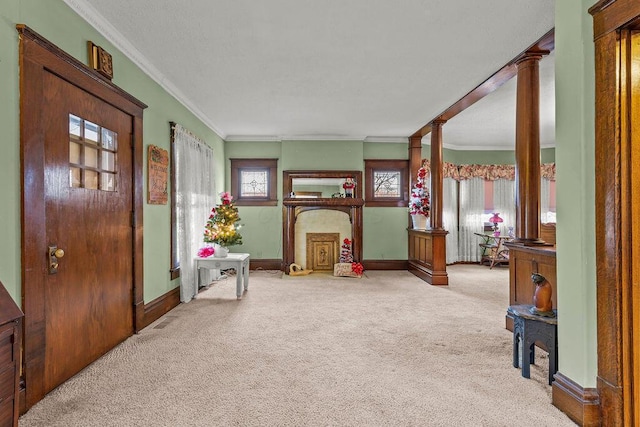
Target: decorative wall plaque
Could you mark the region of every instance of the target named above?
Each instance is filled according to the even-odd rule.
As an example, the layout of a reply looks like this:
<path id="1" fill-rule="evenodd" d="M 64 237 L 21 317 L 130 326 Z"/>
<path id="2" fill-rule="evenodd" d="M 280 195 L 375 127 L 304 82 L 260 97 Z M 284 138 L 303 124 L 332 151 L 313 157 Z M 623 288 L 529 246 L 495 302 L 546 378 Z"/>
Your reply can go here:
<path id="1" fill-rule="evenodd" d="M 153 145 L 149 145 L 148 150 L 148 204 L 167 204 L 168 198 L 168 172 L 169 158 L 168 151 Z"/>
<path id="2" fill-rule="evenodd" d="M 88 48 L 88 52 L 89 64 L 92 69 L 96 70 L 104 76 L 110 80 L 113 78 L 113 69 L 112 56 L 102 48 L 94 44 L 90 41 L 87 42 Z"/>

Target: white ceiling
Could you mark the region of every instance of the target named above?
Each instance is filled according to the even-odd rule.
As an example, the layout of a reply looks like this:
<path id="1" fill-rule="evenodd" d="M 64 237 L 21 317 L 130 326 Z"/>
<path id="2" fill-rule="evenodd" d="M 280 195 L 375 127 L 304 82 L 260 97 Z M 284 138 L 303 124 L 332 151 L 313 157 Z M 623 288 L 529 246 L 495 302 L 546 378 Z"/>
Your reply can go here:
<path id="1" fill-rule="evenodd" d="M 494 73 L 554 27 L 555 0 L 401 0 L 63 0 L 225 140 L 329 139 L 404 140 Z M 463 149 L 513 149 L 515 111 L 515 84 L 511 81 L 443 126 L 444 147 Z M 541 64 L 541 145 L 554 146 L 553 57 Z M 118 63 L 113 64 L 117 82 Z"/>

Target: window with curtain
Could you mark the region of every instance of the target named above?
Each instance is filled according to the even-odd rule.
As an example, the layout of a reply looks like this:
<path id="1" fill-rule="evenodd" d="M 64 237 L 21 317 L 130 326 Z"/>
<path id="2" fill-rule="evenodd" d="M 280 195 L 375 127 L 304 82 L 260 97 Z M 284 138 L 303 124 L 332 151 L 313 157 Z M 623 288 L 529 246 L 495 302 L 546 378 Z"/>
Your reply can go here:
<path id="1" fill-rule="evenodd" d="M 461 180 L 459 187 L 459 203 L 460 207 L 459 222 L 458 251 L 458 260 L 468 262 L 479 262 L 481 257 L 478 244 L 480 243 L 477 236 L 473 233 L 483 233 L 483 225 L 486 219 L 484 212 L 485 203 L 484 196 L 484 181 L 482 178 L 474 177 L 473 178 Z"/>
<path id="2" fill-rule="evenodd" d="M 458 202 L 458 182 L 453 178 L 443 178 L 443 225 L 448 232 L 446 239 L 446 263 L 451 264 L 458 261 Z"/>
<path id="3" fill-rule="evenodd" d="M 172 180 L 172 277 L 177 276 L 181 277 L 180 296 L 182 302 L 189 302 L 198 293 L 198 282 L 193 260 L 203 243 L 203 237 L 204 227 L 208 217 L 217 200 L 215 188 L 214 171 L 215 166 L 213 150 L 203 141 L 179 124 L 171 123 Z"/>
<path id="4" fill-rule="evenodd" d="M 556 172 L 555 163 L 548 163 L 541 166 L 541 201 L 540 205 L 541 209 L 540 216 L 541 223 L 556 223 L 556 190 L 555 192 L 556 184 Z"/>
<path id="5" fill-rule="evenodd" d="M 504 223 L 499 224 L 499 229 L 502 235 L 508 235 L 509 227 L 513 227 L 515 231 L 515 222 L 516 218 L 515 205 L 515 180 L 498 179 L 493 181 L 494 193 L 493 191 L 494 200 L 494 212 L 498 212 Z"/>

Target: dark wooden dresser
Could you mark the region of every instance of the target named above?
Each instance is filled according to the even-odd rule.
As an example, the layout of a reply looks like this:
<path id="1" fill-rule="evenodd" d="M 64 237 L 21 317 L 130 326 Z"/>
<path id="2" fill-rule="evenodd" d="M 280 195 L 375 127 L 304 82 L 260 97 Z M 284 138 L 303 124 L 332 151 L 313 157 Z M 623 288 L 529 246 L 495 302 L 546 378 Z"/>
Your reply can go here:
<path id="1" fill-rule="evenodd" d="M 20 372 L 20 351 L 23 314 L 0 281 L 0 427 L 18 427 L 19 405 L 18 392 Z"/>

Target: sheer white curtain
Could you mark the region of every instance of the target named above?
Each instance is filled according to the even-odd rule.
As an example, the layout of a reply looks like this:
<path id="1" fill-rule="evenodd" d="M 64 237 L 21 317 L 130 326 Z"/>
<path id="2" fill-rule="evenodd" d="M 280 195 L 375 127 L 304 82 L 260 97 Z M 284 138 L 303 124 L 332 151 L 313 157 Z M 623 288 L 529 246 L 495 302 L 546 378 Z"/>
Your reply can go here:
<path id="1" fill-rule="evenodd" d="M 484 180 L 481 178 L 470 178 L 472 179 L 461 180 L 459 185 L 460 199 L 460 211 L 459 226 L 458 249 L 458 260 L 462 261 L 479 262 L 481 254 L 478 246 L 480 242 L 479 237 L 473 233 L 483 233 L 484 220 L 486 220 L 484 212 Z"/>
<path id="2" fill-rule="evenodd" d="M 541 179 L 541 186 L 540 213 L 540 217 L 541 223 L 556 222 L 554 217 L 552 222 L 549 208 L 550 196 L 550 180 L 543 177 Z"/>
<path id="3" fill-rule="evenodd" d="M 176 179 L 176 212 L 178 253 L 181 280 L 180 295 L 182 302 L 188 302 L 198 293 L 198 282 L 193 260 L 198 250 L 203 244 L 203 234 L 205 223 L 216 201 L 214 175 L 214 154 L 212 149 L 205 143 L 179 124 L 175 124 L 174 129 L 174 171 Z"/>
<path id="4" fill-rule="evenodd" d="M 457 181 L 452 178 L 443 178 L 443 226 L 448 232 L 446 239 L 446 263 L 450 264 L 458 261 L 458 196 Z"/>
<path id="5" fill-rule="evenodd" d="M 505 221 L 499 227 L 501 235 L 507 235 L 509 226 L 514 227 L 515 231 L 516 212 L 515 211 L 515 181 L 503 179 L 494 180 L 493 190 L 494 188 L 494 211 L 499 213 L 501 218 Z"/>

